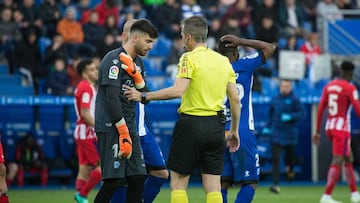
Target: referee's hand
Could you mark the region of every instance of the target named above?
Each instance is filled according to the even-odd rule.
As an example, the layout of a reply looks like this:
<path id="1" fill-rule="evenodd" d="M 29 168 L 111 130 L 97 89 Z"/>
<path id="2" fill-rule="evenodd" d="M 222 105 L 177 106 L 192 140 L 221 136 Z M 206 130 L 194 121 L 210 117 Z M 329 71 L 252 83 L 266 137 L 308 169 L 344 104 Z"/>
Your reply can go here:
<path id="1" fill-rule="evenodd" d="M 226 134 L 226 139 L 227 147 L 229 147 L 229 151 L 233 153 L 234 152 L 235 152 L 239 149 L 240 145 L 240 139 L 238 133 L 235 131 L 228 131 L 227 136 Z"/>
<path id="2" fill-rule="evenodd" d="M 134 101 L 141 101 L 141 92 L 137 91 L 136 89 L 126 85 L 122 85 L 123 91 L 124 89 L 124 95 L 129 99 L 127 100 Z"/>

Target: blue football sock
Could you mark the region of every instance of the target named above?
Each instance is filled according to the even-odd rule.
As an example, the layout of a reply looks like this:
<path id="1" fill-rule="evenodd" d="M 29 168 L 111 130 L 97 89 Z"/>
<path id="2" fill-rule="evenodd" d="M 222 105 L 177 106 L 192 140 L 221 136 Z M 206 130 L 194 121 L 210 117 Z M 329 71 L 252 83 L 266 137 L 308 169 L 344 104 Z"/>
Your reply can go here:
<path id="1" fill-rule="evenodd" d="M 221 189 L 221 193 L 223 198 L 223 203 L 227 203 L 227 196 L 228 190 L 226 189 Z"/>
<path id="2" fill-rule="evenodd" d="M 166 179 L 149 175 L 145 182 L 143 197 L 144 203 L 152 203 L 155 198 L 160 191 L 161 186 L 168 180 Z"/>
<path id="3" fill-rule="evenodd" d="M 121 187 L 118 187 L 116 191 L 114 193 L 111 199 L 110 203 L 126 203 L 126 197 L 127 187 L 123 186 L 119 186 Z"/>
<path id="4" fill-rule="evenodd" d="M 250 203 L 253 199 L 255 192 L 255 190 L 251 185 L 247 184 L 246 185 L 242 185 L 242 186 L 239 192 L 238 193 L 236 198 L 235 203 Z"/>

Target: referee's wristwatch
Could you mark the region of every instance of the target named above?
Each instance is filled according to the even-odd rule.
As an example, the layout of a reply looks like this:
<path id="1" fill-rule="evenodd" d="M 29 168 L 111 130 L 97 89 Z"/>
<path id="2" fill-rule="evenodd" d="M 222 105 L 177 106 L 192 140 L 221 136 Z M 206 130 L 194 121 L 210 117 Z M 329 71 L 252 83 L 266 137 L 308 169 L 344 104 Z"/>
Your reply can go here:
<path id="1" fill-rule="evenodd" d="M 146 97 L 146 92 L 141 92 L 141 103 L 145 104 L 147 102 Z"/>

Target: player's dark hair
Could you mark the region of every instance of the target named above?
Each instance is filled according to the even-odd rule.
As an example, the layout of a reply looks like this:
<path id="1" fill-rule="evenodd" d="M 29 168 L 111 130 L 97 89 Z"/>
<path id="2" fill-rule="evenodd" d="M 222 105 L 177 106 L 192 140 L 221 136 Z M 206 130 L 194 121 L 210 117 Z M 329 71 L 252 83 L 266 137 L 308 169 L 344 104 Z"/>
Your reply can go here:
<path id="1" fill-rule="evenodd" d="M 78 64 L 76 68 L 79 75 L 81 76 L 84 71 L 88 65 L 89 65 L 94 62 L 90 59 L 83 59 L 85 60 L 81 60 Z"/>
<path id="2" fill-rule="evenodd" d="M 225 46 L 230 43 L 227 41 L 219 41 L 218 44 L 218 52 L 223 55 L 227 55 L 231 53 L 235 53 L 233 52 L 237 51 L 237 47 L 235 46 Z"/>
<path id="3" fill-rule="evenodd" d="M 353 71 L 355 68 L 355 66 L 352 62 L 348 61 L 343 61 L 340 66 L 340 67 L 344 72 Z"/>
<path id="4" fill-rule="evenodd" d="M 140 31 L 146 33 L 152 38 L 158 38 L 158 31 L 156 27 L 149 21 L 145 19 L 140 19 L 133 23 L 130 29 L 130 33 L 134 32 L 135 31 Z"/>

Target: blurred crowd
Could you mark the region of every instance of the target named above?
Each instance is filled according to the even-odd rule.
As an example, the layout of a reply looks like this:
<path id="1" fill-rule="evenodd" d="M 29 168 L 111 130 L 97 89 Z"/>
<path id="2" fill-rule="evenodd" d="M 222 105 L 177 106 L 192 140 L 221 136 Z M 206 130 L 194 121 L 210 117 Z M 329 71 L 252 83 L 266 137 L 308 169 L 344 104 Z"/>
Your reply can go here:
<path id="1" fill-rule="evenodd" d="M 195 15 L 205 16 L 209 25 L 209 35 L 208 44 L 210 48 L 216 48 L 216 43 L 223 34 L 233 34 L 247 38 L 257 39 L 278 44 L 280 49 L 303 51 L 306 55 L 306 63 L 310 64 L 313 57 L 322 53 L 321 44 L 319 38 L 324 19 L 329 20 L 347 18 L 352 16 L 342 14 L 341 9 L 358 9 L 360 4 L 360 0 L 280 0 L 150 0 L 18 0 L 2 0 L 0 4 L 1 13 L 0 32 L 1 43 L 0 50 L 0 60 L 7 60 L 10 74 L 19 72 L 26 76 L 29 85 L 33 85 L 37 95 L 41 79 L 46 79 L 51 94 L 58 95 L 71 95 L 79 79 L 75 69 L 76 65 L 81 58 L 94 58 L 98 63 L 108 51 L 121 45 L 121 38 L 122 26 L 126 20 L 134 18 L 147 18 L 157 27 L 163 37 L 172 41 L 172 47 L 166 58 L 166 63 L 170 66 L 177 63 L 178 58 L 183 51 L 180 35 L 179 23 L 184 18 Z M 277 55 L 264 69 L 260 69 L 260 74 L 271 76 L 275 76 L 277 69 Z M 243 53 L 252 51 L 244 48 Z"/>

